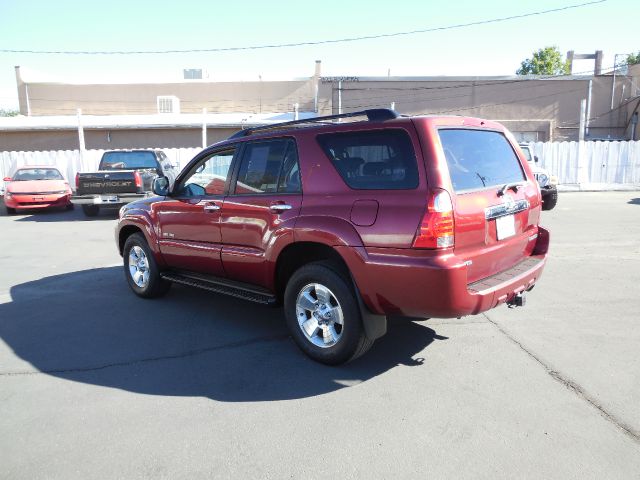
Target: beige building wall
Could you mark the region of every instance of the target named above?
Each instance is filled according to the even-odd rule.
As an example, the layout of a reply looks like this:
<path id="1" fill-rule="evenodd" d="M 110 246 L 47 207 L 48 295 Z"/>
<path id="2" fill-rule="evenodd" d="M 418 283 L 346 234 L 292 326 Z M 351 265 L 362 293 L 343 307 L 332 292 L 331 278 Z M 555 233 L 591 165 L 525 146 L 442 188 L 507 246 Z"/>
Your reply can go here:
<path id="1" fill-rule="evenodd" d="M 36 116 L 59 115 L 74 115 L 79 107 L 85 115 L 154 114 L 158 112 L 157 102 L 158 96 L 174 96 L 180 99 L 180 113 L 200 113 L 204 107 L 210 113 L 229 113 L 292 112 L 297 103 L 301 112 L 317 111 L 318 115 L 338 113 L 340 101 L 342 113 L 373 108 L 389 108 L 393 102 L 397 111 L 403 114 L 445 114 L 475 116 L 502 122 L 520 138 L 557 141 L 578 139 L 581 100 L 590 98 L 589 139 L 629 138 L 632 130 L 631 121 L 640 104 L 640 65 L 630 67 L 627 75 L 610 75 L 587 77 L 568 76 L 549 79 L 512 77 L 354 77 L 332 78 L 320 77 L 320 63 L 316 62 L 316 74 L 304 80 L 270 82 L 212 82 L 197 80 L 160 84 L 128 84 L 88 85 L 34 82 L 24 83 L 17 66 L 16 77 L 22 115 Z M 176 127 L 147 129 L 134 128 L 111 131 L 111 142 L 107 141 L 107 130 L 86 130 L 87 148 L 192 147 L 201 145 L 199 129 Z M 1 150 L 21 148 L 37 149 L 46 144 L 48 149 L 55 149 L 62 145 L 78 146 L 68 131 L 37 131 L 18 133 L 0 131 Z M 231 130 L 210 129 L 210 142 L 226 137 Z"/>
<path id="2" fill-rule="evenodd" d="M 293 112 L 296 102 L 300 111 L 313 111 L 316 80 L 314 76 L 306 80 L 293 81 L 213 82 L 194 80 L 173 83 L 89 84 L 78 84 L 39 82 L 25 83 L 22 79 L 19 67 L 15 67 L 19 96 L 20 112 L 24 115 L 42 116 L 47 115 L 74 115 L 79 108 L 86 115 L 119 115 L 154 114 L 158 113 L 158 97 L 177 97 L 179 101 L 179 113 L 200 113 L 204 107 L 210 113 L 232 113 Z"/>
<path id="3" fill-rule="evenodd" d="M 500 121 L 514 132 L 536 132 L 539 140 L 578 140 L 581 101 L 588 98 L 591 83 L 590 136 L 595 138 L 620 137 L 624 135 L 624 124 L 628 115 L 624 108 L 611 111 L 611 95 L 613 76 L 607 75 L 595 77 L 564 77 L 543 80 L 535 79 L 485 79 L 471 80 L 460 78 L 421 80 L 363 79 L 341 82 L 341 95 L 342 112 L 349 112 L 369 108 L 389 108 L 393 103 L 398 112 L 411 115 L 424 114 L 445 114 L 471 116 Z M 319 96 L 320 114 L 338 114 L 339 85 L 337 81 L 321 82 Z M 631 81 L 626 77 L 618 77 L 616 84 L 619 93 Z M 615 106 L 621 104 L 617 95 L 614 99 Z"/>

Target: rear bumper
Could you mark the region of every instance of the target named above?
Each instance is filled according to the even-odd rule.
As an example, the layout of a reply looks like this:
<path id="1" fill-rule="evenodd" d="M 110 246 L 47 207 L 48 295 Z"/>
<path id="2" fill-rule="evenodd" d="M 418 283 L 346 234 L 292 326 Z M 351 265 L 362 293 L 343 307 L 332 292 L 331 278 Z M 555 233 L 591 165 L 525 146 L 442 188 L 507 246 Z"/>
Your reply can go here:
<path id="1" fill-rule="evenodd" d="M 116 207 L 141 199 L 147 198 L 149 196 L 145 193 L 127 193 L 123 194 L 103 194 L 81 195 L 75 195 L 71 197 L 71 203 L 79 205 L 87 205 L 110 206 Z"/>
<path id="2" fill-rule="evenodd" d="M 364 302 L 372 313 L 386 315 L 402 315 L 416 317 L 433 317 L 448 318 L 481 313 L 508 301 L 521 292 L 531 289 L 540 277 L 545 266 L 549 237 L 547 230 L 539 227 L 539 236 L 533 255 L 507 270 L 473 283 L 467 283 L 467 265 L 455 255 L 426 257 L 413 250 L 404 250 L 405 254 L 377 252 L 373 254 L 360 247 L 337 247 L 350 268 Z"/>
<path id="3" fill-rule="evenodd" d="M 70 202 L 70 196 L 67 194 L 54 194 L 32 195 L 28 195 L 12 194 L 10 198 L 5 195 L 4 200 L 5 206 L 10 208 L 19 209 L 39 209 L 55 207 L 62 207 L 67 206 Z"/>

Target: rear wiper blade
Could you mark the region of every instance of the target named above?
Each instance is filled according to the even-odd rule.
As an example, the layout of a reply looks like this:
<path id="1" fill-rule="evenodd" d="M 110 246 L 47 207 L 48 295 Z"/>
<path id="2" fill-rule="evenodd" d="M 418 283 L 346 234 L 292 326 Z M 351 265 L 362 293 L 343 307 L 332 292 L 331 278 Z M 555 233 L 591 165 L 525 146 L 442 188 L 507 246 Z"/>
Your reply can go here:
<path id="1" fill-rule="evenodd" d="M 521 183 L 508 183 L 504 185 L 498 190 L 497 194 L 499 197 L 504 195 L 505 194 L 507 190 L 512 189 L 516 194 L 520 186 L 522 186 Z"/>

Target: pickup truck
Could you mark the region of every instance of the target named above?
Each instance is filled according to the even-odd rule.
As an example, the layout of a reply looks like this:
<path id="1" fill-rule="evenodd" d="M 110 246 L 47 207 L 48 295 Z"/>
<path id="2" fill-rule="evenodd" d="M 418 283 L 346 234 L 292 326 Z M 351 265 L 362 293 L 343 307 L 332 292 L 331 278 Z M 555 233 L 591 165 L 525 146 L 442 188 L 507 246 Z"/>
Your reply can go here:
<path id="1" fill-rule="evenodd" d="M 71 199 L 73 204 L 81 205 L 86 216 L 97 216 L 101 207 L 114 208 L 150 196 L 154 179 L 159 176 L 167 177 L 172 184 L 176 176 L 176 169 L 171 163 L 164 152 L 155 150 L 119 150 L 104 152 L 99 165 L 97 172 L 85 173 L 78 173 L 75 180 L 76 186 L 76 193 Z"/>
<path id="2" fill-rule="evenodd" d="M 557 186 L 558 180 L 556 176 L 552 175 L 545 169 L 538 165 L 538 157 L 533 154 L 531 148 L 528 144 L 518 144 L 523 153 L 539 185 L 542 198 L 542 210 L 551 210 L 556 206 L 558 197 Z"/>

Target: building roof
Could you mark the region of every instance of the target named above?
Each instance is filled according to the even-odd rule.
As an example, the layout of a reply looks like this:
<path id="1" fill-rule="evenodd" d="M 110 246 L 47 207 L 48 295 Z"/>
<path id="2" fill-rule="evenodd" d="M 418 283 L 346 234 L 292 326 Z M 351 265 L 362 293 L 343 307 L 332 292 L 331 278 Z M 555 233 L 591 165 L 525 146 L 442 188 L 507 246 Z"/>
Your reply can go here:
<path id="1" fill-rule="evenodd" d="M 140 115 L 82 115 L 80 120 L 84 129 L 142 129 L 165 128 L 201 128 L 206 120 L 207 127 L 220 128 L 239 128 L 264 125 L 286 121 L 293 120 L 293 112 L 289 113 L 265 113 L 257 114 L 249 113 L 201 114 L 162 114 Z M 51 116 L 24 116 L 20 115 L 13 117 L 0 117 L 0 131 L 57 130 L 78 129 L 78 119 L 77 115 Z M 315 112 L 299 112 L 299 119 L 310 118 L 317 116 Z"/>

